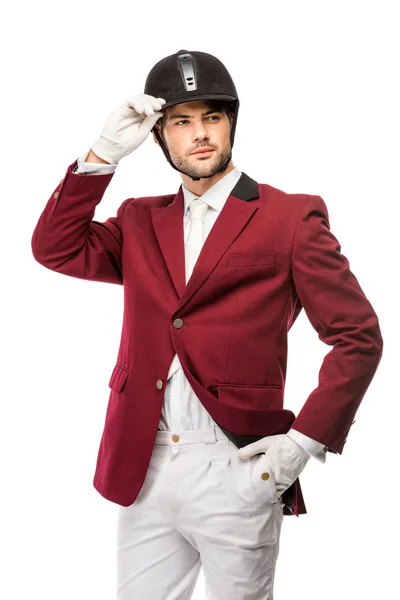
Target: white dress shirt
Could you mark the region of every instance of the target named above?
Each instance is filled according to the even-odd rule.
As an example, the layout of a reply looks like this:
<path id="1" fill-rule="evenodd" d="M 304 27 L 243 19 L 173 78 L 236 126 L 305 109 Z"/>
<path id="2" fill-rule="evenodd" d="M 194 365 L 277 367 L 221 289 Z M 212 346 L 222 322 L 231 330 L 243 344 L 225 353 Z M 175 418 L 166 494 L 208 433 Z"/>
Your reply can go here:
<path id="1" fill-rule="evenodd" d="M 175 355 L 171 364 L 166 385 L 163 405 L 158 429 L 166 431 L 177 431 L 198 429 L 217 425 L 201 403 L 191 387 L 180 364 L 178 356 Z M 207 237 L 232 190 L 241 176 L 241 172 L 237 167 L 231 171 L 200 196 L 201 200 L 209 205 L 208 207 L 203 229 L 203 244 Z M 292 428 L 286 434 L 306 450 L 319 461 L 324 463 L 326 458 L 326 452 L 323 444 Z M 87 153 L 78 158 L 78 164 L 74 171 L 75 173 L 89 175 L 113 173 L 118 165 L 114 164 L 90 163 L 84 162 L 88 154 Z M 188 211 L 189 203 L 195 198 L 199 198 L 182 184 L 182 188 L 184 199 L 184 231 L 185 251 L 190 221 Z"/>

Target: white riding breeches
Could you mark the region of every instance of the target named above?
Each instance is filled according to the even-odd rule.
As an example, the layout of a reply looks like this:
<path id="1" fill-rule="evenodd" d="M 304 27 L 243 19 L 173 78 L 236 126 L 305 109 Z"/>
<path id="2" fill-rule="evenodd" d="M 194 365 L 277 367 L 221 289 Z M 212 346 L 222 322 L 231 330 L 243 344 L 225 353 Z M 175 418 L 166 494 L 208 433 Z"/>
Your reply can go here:
<path id="1" fill-rule="evenodd" d="M 274 477 L 264 453 L 245 459 L 238 457 L 238 449 L 217 426 L 203 429 L 180 431 L 158 431 L 145 480 L 138 496 L 130 506 L 118 508 L 117 545 L 117 600 L 191 600 L 201 566 L 203 570 L 207 600 L 273 600 L 273 585 L 283 514 L 283 502 L 277 495 Z"/>

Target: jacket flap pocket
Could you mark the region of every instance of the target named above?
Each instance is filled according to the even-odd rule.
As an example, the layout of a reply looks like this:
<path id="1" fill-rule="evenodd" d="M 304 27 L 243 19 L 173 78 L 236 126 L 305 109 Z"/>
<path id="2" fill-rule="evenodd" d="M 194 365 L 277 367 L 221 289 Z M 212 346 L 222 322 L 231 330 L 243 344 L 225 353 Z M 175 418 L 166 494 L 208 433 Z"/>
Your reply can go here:
<path id="1" fill-rule="evenodd" d="M 232 252 L 229 254 L 227 266 L 229 267 L 268 266 L 272 268 L 275 267 L 276 263 L 277 253 L 275 252 L 268 252 L 236 253 Z"/>
<path id="2" fill-rule="evenodd" d="M 129 372 L 127 368 L 118 363 L 116 363 L 111 376 L 109 383 L 109 387 L 113 390 L 120 393 L 123 389 L 127 379 L 129 375 Z"/>
<path id="3" fill-rule="evenodd" d="M 283 407 L 283 390 L 281 386 L 277 385 L 249 385 L 218 383 L 218 396 L 220 401 L 225 404 L 241 409 L 264 410 L 276 410 L 280 411 Z"/>

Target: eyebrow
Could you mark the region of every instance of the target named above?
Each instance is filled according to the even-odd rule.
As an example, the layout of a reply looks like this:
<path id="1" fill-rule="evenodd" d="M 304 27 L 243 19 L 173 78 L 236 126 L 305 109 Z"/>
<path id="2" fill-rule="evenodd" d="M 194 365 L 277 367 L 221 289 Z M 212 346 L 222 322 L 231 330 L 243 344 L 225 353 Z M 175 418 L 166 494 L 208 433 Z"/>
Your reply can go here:
<path id="1" fill-rule="evenodd" d="M 168 119 L 170 120 L 178 118 L 182 119 L 185 118 L 193 118 L 189 115 L 179 114 L 172 114 Z M 201 114 L 201 116 L 206 116 L 213 113 L 218 113 L 222 112 L 222 111 L 211 109 L 206 112 Z"/>

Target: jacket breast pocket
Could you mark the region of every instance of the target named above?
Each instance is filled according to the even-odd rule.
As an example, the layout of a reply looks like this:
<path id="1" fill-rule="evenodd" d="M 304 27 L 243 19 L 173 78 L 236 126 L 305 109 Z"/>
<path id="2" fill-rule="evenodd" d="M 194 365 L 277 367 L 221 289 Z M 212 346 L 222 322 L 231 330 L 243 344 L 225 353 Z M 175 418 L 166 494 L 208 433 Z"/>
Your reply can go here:
<path id="1" fill-rule="evenodd" d="M 122 392 L 124 388 L 126 382 L 129 375 L 129 370 L 125 367 L 119 363 L 116 363 L 111 376 L 109 383 L 109 387 L 113 390 L 117 392 Z"/>
<path id="2" fill-rule="evenodd" d="M 261 266 L 265 268 L 275 269 L 277 256 L 277 252 L 265 252 L 237 253 L 233 252 L 228 255 L 228 260 L 224 263 L 226 267 L 230 268 L 239 267 L 256 267 Z"/>

